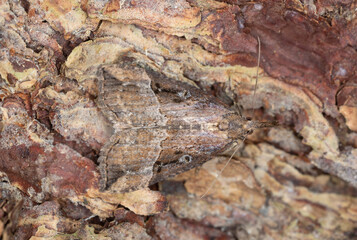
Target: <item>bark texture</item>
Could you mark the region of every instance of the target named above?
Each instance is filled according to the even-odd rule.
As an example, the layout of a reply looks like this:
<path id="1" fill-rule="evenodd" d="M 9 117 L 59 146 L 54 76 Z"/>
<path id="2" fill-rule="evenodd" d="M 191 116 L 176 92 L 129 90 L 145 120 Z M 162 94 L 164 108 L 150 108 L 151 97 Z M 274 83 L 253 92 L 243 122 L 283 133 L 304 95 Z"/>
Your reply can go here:
<path id="1" fill-rule="evenodd" d="M 0 1 L 0 201 L 0 229 L 3 239 L 265 239 L 357 239 L 357 5 L 353 0 L 282 1 L 145 0 L 141 1 L 127 0 L 10 1 Z M 160 175 L 158 184 L 148 187 L 151 178 L 135 180 L 141 186 L 132 191 L 101 188 L 103 153 L 109 154 L 105 145 L 118 134 L 118 127 L 105 112 L 100 87 L 103 69 L 114 71 L 127 55 L 165 77 L 182 83 L 182 89 L 193 88 L 206 92 L 201 97 L 210 95 L 219 98 L 224 106 L 238 106 L 244 116 L 260 121 L 279 121 L 279 126 L 256 131 L 243 142 L 239 141 L 239 149 L 225 170 L 220 173 L 236 146 L 217 156 L 217 151 L 201 150 L 179 144 L 173 139 L 166 149 L 175 144 L 182 147 L 178 153 L 185 157 L 185 148 L 202 154 L 203 165 L 170 179 Z M 130 81 L 142 76 L 140 71 L 130 67 L 119 75 Z M 132 151 L 120 149 L 120 165 L 127 164 L 133 172 L 135 168 L 125 155 Z M 155 100 L 156 106 L 168 102 L 164 98 L 132 99 L 128 101 L 148 103 Z M 171 118 L 171 103 L 163 106 L 165 117 Z M 189 98 L 186 91 L 178 92 L 182 102 Z M 148 138 L 128 140 L 150 142 L 153 137 L 148 133 Z M 254 95 L 256 73 L 260 78 Z M 161 158 L 169 163 L 170 152 Z M 155 169 L 154 161 L 146 164 Z M 184 164 L 189 165 L 191 160 L 185 158 Z M 178 173 L 190 168 L 177 168 Z M 257 61 L 260 54 L 260 64 L 257 72 Z M 218 144 L 212 139 L 212 149 Z M 205 197 L 201 197 L 214 182 Z M 158 148 L 167 146 L 154 143 Z M 141 177 L 152 176 L 146 172 Z"/>

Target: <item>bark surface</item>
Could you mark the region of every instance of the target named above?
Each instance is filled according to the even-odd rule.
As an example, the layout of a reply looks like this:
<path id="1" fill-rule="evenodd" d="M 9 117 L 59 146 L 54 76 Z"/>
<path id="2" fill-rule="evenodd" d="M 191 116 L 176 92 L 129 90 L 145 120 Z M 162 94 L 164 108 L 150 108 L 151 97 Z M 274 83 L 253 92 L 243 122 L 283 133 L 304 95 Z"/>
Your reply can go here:
<path id="1" fill-rule="evenodd" d="M 0 2 L 0 221 L 0 229 L 3 239 L 220 239 L 357 239 L 357 4 L 353 0 L 283 1 L 145 0 L 141 1 L 125 0 L 54 1 L 10 0 Z M 258 121 L 279 121 L 279 126 L 256 130 L 243 141 L 237 139 L 245 132 L 219 132 L 224 124 L 219 124 L 225 114 L 234 112 L 239 108 L 245 125 L 248 117 Z M 138 115 L 140 124 L 159 125 L 162 131 L 133 130 Z M 146 114 L 136 113 L 127 106 L 136 103 L 147 109 Z M 126 93 L 103 98 L 103 92 L 112 88 Z M 127 56 L 136 61 L 138 66 L 120 68 Z M 120 102 L 108 116 L 109 97 Z M 110 174 L 110 188 L 102 186 L 103 174 Z M 188 125 L 184 119 L 201 117 L 197 124 Z M 102 162 L 111 155 L 115 169 Z M 143 155 L 151 152 L 151 161 L 139 162 Z M 103 85 L 103 68 L 111 74 Z M 239 146 L 225 170 L 221 173 L 229 158 Z M 201 198 L 211 183 L 215 183 L 205 197 Z M 114 150 L 108 147 L 108 140 L 116 143 Z M 146 74 L 143 65 L 151 69 L 152 75 Z M 135 93 L 145 91 L 145 99 Z M 122 145 L 121 138 L 132 145 Z M 156 149 L 165 149 L 161 155 Z M 255 78 L 259 80 L 255 91 Z M 117 79 L 128 82 L 118 84 Z"/>

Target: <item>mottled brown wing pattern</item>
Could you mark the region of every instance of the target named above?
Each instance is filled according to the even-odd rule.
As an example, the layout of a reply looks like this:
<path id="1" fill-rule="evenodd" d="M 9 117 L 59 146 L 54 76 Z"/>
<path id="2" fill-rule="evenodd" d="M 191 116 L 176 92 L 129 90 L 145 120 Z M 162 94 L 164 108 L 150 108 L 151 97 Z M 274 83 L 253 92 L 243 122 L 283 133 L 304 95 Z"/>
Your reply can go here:
<path id="1" fill-rule="evenodd" d="M 176 81 L 169 79 L 145 66 L 141 67 L 128 57 L 119 64 L 103 67 L 103 78 L 99 80 L 99 93 L 98 104 L 104 113 L 112 123 L 115 130 L 111 138 L 101 151 L 99 160 L 102 179 L 101 184 L 102 190 L 107 189 L 122 192 L 142 188 L 197 166 L 208 160 L 214 155 L 223 151 L 237 138 L 237 134 L 231 137 L 231 132 L 226 129 L 222 129 L 220 124 L 226 120 L 228 116 L 233 116 L 237 129 L 241 128 L 246 121 L 228 109 L 224 104 L 200 90 L 186 83 Z"/>
<path id="2" fill-rule="evenodd" d="M 145 68 L 152 81 L 152 88 L 159 100 L 161 113 L 167 118 L 167 131 L 168 137 L 161 143 L 162 151 L 154 169 L 154 175 L 151 183 L 158 182 L 202 164 L 213 157 L 213 155 L 223 151 L 232 141 L 227 132 L 219 129 L 219 123 L 224 119 L 226 115 L 233 114 L 222 102 L 198 89 L 186 83 L 175 81 L 164 76 L 148 68 Z"/>
<path id="3" fill-rule="evenodd" d="M 142 128 L 140 129 L 124 129 L 114 135 L 112 139 L 113 140 L 107 148 L 101 159 L 102 168 L 102 177 L 105 176 L 105 181 L 102 186 L 111 186 L 112 189 L 119 189 L 123 192 L 139 189 L 148 186 L 153 176 L 153 167 L 159 156 L 162 149 L 160 145 L 161 141 L 166 138 L 166 133 L 164 129 L 156 129 L 156 132 L 149 129 Z"/>
<path id="4" fill-rule="evenodd" d="M 133 64 L 122 64 L 120 65 L 113 65 L 105 67 L 102 70 L 103 79 L 99 81 L 99 88 L 100 94 L 98 100 L 100 107 L 106 116 L 112 121 L 115 129 L 137 128 L 161 126 L 166 126 L 166 120 L 160 112 L 159 109 L 160 105 L 156 96 L 151 87 L 151 80 L 147 75 L 143 69 Z"/>
<path id="5" fill-rule="evenodd" d="M 101 175 L 101 188 L 104 189 L 114 184 L 113 189 L 119 189 L 119 191 L 126 191 L 138 189 L 148 185 L 153 173 L 152 170 L 154 164 L 158 158 L 161 150 L 160 142 L 166 138 L 166 130 L 158 127 L 166 125 L 166 120 L 159 110 L 159 103 L 154 93 L 151 88 L 150 79 L 143 70 L 132 64 L 120 64 L 122 65 L 103 67 L 103 78 L 99 82 L 99 86 L 100 94 L 98 99 L 98 103 L 103 112 L 111 121 L 115 130 L 113 135 L 106 145 L 102 148 L 99 160 Z M 150 131 L 153 127 L 156 131 Z"/>

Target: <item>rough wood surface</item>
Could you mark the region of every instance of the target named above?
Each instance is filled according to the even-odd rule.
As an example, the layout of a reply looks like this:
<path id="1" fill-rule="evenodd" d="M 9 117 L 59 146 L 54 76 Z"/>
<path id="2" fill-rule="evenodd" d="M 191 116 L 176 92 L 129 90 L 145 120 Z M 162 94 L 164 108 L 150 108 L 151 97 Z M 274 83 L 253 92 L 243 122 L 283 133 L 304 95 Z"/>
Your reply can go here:
<path id="1" fill-rule="evenodd" d="M 182 0 L 42 1 L 0 1 L 0 165 L 1 230 L 4 239 L 57 238 L 140 239 L 357 239 L 357 234 L 357 80 L 357 22 L 355 1 L 322 0 L 318 1 L 244 1 Z M 234 106 L 238 106 L 245 117 L 251 117 L 256 121 L 278 121 L 280 126 L 257 130 L 244 141 L 232 161 L 219 177 L 205 198 L 199 198 L 219 174 L 232 152 L 228 145 L 248 132 L 207 130 L 204 126 L 221 122 L 233 116 L 246 123 L 250 121 L 235 114 Z M 261 43 L 261 59 L 258 88 L 254 91 L 258 54 L 258 36 Z M 197 128 L 184 122 L 187 116 L 198 118 Z M 165 178 L 192 168 L 196 165 L 204 164 L 169 180 Z M 140 106 L 147 111 L 127 107 L 132 103 Z M 199 110 L 189 108 L 200 102 L 203 107 Z M 155 124 L 162 127 L 153 132 Z M 131 65 L 127 58 L 136 59 Z"/>

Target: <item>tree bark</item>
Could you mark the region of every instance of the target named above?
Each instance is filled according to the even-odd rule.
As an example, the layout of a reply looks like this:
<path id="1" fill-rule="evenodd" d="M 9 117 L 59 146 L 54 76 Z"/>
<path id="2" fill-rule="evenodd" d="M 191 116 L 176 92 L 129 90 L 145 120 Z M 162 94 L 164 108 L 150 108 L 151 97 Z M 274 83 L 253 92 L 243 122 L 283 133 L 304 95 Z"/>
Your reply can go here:
<path id="1" fill-rule="evenodd" d="M 0 77 L 0 118 L 1 230 L 3 239 L 86 238 L 107 239 L 357 239 L 357 31 L 356 4 L 353 0 L 285 1 L 142 0 L 84 1 L 9 1 L 0 2 Z M 278 126 L 254 130 L 248 137 L 243 130 L 251 123 L 278 121 Z M 237 132 L 216 133 L 224 128 L 222 118 L 238 117 Z M 121 98 L 120 107 L 103 98 L 112 87 L 115 99 Z M 161 130 L 139 132 L 135 126 L 135 119 L 152 130 L 157 125 Z M 148 111 L 136 112 L 127 104 L 143 103 Z M 195 125 L 182 124 L 188 117 L 201 120 Z M 187 115 L 182 116 L 172 112 L 176 109 L 185 109 Z M 144 164 L 138 160 L 144 154 L 150 157 Z M 141 148 L 122 147 L 129 142 Z M 107 110 L 118 106 L 117 112 Z"/>

